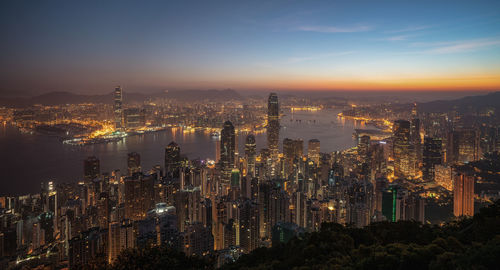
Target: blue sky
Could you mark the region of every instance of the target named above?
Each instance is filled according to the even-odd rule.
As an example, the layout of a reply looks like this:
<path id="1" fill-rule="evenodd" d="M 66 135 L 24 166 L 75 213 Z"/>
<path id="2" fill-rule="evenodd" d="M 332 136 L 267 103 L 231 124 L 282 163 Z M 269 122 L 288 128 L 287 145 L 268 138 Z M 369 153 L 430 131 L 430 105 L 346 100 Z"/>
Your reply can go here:
<path id="1" fill-rule="evenodd" d="M 0 32 L 2 36 L 0 62 L 0 89 L 14 91 L 47 91 L 58 90 L 95 93 L 109 92 L 116 83 L 134 91 L 194 88 L 232 88 L 244 90 L 286 89 L 291 90 L 347 90 L 370 89 L 479 90 L 500 88 L 500 1 L 152 1 L 7 1 L 0 2 Z"/>

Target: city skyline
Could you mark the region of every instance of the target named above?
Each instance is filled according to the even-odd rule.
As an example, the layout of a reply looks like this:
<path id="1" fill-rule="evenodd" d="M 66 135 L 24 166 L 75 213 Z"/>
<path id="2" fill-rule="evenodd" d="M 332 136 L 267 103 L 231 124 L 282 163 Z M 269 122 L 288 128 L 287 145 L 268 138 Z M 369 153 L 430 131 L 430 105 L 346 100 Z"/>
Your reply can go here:
<path id="1" fill-rule="evenodd" d="M 66 91 L 82 93 L 106 93 L 117 84 L 136 92 L 170 89 L 215 88 L 232 88 L 242 90 L 393 90 L 419 90 L 490 91 L 500 89 L 500 4 L 495 1 L 435 1 L 412 3 L 397 1 L 347 3 L 343 1 L 317 1 L 313 2 L 281 1 L 252 3 L 238 2 L 195 2 L 189 3 L 154 1 L 143 3 L 124 1 L 88 2 L 83 3 L 56 1 L 46 2 L 26 1 L 6 2 L 1 3 L 0 32 L 7 38 L 0 46 L 2 52 L 1 77 L 1 92 L 29 92 Z"/>
<path id="2" fill-rule="evenodd" d="M 0 269 L 207 269 L 498 269 L 500 238 L 500 1 L 416 1 L 305 1 L 301 0 L 215 1 L 110 0 L 64 1 L 7 0 L 0 3 L 0 152 Z"/>

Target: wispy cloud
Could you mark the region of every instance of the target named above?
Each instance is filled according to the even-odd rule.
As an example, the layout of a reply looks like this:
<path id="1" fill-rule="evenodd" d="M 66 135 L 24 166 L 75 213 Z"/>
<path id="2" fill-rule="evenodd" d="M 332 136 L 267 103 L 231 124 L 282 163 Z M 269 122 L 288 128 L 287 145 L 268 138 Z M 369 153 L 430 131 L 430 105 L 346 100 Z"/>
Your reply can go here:
<path id="1" fill-rule="evenodd" d="M 326 58 L 338 56 L 349 55 L 355 53 L 354 51 L 346 51 L 344 52 L 338 52 L 322 54 L 312 55 L 308 56 L 296 57 L 292 57 L 288 58 L 285 62 L 289 64 L 297 63 L 302 62 L 316 60 L 324 59 Z"/>
<path id="2" fill-rule="evenodd" d="M 431 28 L 433 26 L 427 25 L 421 25 L 417 26 L 410 26 L 405 28 L 397 29 L 386 31 L 384 32 L 387 33 L 399 33 L 410 32 L 414 32 L 423 30 Z"/>
<path id="3" fill-rule="evenodd" d="M 373 28 L 372 26 L 364 25 L 358 25 L 356 26 L 343 27 L 333 26 L 300 26 L 295 30 L 302 31 L 312 32 L 329 33 L 347 33 L 360 32 L 364 32 L 372 30 Z"/>
<path id="4" fill-rule="evenodd" d="M 431 54 L 445 54 L 460 53 L 476 51 L 482 49 L 493 47 L 500 46 L 500 39 L 482 39 L 480 40 L 472 40 L 460 41 L 445 43 L 440 43 L 442 44 L 428 50 L 424 51 L 424 53 Z"/>
<path id="5" fill-rule="evenodd" d="M 305 62 L 310 61 L 322 60 L 327 59 L 333 57 L 348 55 L 355 54 L 355 51 L 344 51 L 342 52 L 335 52 L 319 54 L 310 55 L 302 56 L 294 56 L 275 61 L 270 62 L 270 61 L 259 62 L 255 62 L 254 65 L 259 67 L 266 68 L 276 68 Z"/>
<path id="6" fill-rule="evenodd" d="M 386 37 L 388 38 L 384 38 L 381 40 L 392 41 L 403 41 L 407 40 L 411 37 L 415 35 L 395 35 L 397 36 Z"/>

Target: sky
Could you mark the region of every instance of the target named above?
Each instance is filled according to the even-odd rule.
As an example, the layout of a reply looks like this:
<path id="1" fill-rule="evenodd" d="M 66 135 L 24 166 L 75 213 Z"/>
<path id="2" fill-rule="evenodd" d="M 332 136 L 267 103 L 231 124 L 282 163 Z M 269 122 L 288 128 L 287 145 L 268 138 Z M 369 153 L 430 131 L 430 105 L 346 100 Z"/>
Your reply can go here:
<path id="1" fill-rule="evenodd" d="M 396 91 L 425 90 L 452 90 L 469 91 L 500 90 L 500 1 L 436 1 L 372 1 L 353 0 L 331 1 L 128 1 L 112 1 L 3 0 L 0 5 L 0 91 L 7 93 L 38 93 L 52 91 L 68 91 L 80 93 L 108 93 L 118 84 L 133 92 L 175 89 L 220 89 L 231 88 L 239 90 L 344 90 L 392 90 Z"/>

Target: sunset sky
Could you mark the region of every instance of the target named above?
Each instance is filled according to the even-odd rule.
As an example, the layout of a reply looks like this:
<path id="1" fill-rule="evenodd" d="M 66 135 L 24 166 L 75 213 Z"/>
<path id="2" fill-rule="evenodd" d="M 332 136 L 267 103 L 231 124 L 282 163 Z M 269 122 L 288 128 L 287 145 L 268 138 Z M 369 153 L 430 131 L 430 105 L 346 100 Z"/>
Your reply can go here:
<path id="1" fill-rule="evenodd" d="M 149 91 L 167 89 L 186 89 L 231 88 L 242 90 L 500 90 L 500 1 L 346 1 L 109 1 L 4 1 L 0 2 L 0 91 L 70 91 L 82 93 L 108 93 L 117 83 L 132 91 Z"/>

